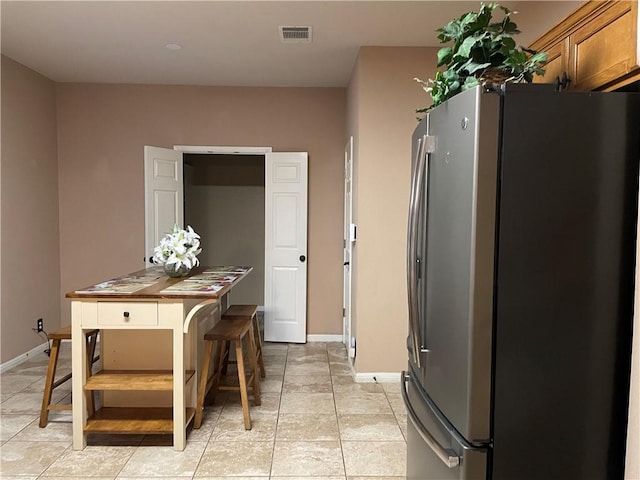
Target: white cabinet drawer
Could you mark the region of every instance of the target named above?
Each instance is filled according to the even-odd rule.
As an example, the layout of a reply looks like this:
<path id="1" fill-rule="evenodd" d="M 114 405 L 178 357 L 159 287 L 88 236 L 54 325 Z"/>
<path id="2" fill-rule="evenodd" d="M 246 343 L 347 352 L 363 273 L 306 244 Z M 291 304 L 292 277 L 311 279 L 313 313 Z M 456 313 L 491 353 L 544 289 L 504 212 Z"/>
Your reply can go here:
<path id="1" fill-rule="evenodd" d="M 158 325 L 158 306 L 157 302 L 98 302 L 97 307 L 97 322 L 98 326 L 137 325 L 143 326 Z"/>

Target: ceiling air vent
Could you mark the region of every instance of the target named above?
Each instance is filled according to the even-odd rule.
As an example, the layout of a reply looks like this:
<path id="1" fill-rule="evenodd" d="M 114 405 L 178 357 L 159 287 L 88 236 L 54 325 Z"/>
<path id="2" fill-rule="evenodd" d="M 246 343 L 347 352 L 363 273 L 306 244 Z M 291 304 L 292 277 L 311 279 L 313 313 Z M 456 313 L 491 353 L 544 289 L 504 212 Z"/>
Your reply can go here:
<path id="1" fill-rule="evenodd" d="M 279 26 L 280 39 L 282 43 L 311 43 L 312 35 L 312 30 L 311 26 Z"/>

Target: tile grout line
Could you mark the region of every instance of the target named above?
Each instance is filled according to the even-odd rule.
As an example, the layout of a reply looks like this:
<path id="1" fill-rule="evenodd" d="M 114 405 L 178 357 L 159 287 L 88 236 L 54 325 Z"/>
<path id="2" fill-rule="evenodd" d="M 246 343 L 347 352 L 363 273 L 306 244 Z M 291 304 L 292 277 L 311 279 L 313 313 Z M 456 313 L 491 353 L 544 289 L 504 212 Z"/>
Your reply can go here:
<path id="1" fill-rule="evenodd" d="M 338 411 L 335 397 L 334 380 L 334 375 L 332 374 L 330 357 L 329 356 L 328 345 L 327 347 L 327 360 L 329 368 L 329 372 L 331 384 L 332 395 L 335 413 L 335 417 L 336 425 L 338 432 L 338 442 L 340 447 L 340 451 L 342 459 L 343 473 L 344 473 L 343 478 L 346 480 L 347 476 L 346 469 L 346 463 L 344 454 L 340 424 L 338 416 Z"/>
<path id="2" fill-rule="evenodd" d="M 347 480 L 347 473 L 346 462 L 344 452 L 342 439 L 342 435 L 338 413 L 337 405 L 335 397 L 335 391 L 333 381 L 334 383 L 333 375 L 331 375 L 331 368 L 329 365 L 330 371 L 332 391 L 332 394 L 334 402 L 334 406 L 336 417 L 336 422 L 338 430 L 338 441 L 340 446 L 340 450 L 342 458 L 343 469 L 344 473 L 344 479 Z"/>
<path id="3" fill-rule="evenodd" d="M 270 480 L 273 475 L 273 467 L 275 455 L 276 444 L 278 431 L 278 427 L 280 418 L 280 411 L 282 403 L 282 398 L 284 386 L 284 380 L 286 373 L 287 364 L 289 356 L 289 350 L 290 346 L 288 343 L 287 348 L 287 352 L 285 356 L 285 363 L 282 377 L 282 381 L 278 403 L 278 410 L 276 416 L 276 425 L 275 429 L 272 449 L 271 460 L 268 479 Z"/>

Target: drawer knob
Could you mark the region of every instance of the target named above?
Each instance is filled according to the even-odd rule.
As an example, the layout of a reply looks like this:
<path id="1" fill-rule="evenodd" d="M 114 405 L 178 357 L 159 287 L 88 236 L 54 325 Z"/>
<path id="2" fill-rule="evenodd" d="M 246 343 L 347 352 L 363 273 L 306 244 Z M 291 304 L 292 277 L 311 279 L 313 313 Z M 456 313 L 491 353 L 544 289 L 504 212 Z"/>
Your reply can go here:
<path id="1" fill-rule="evenodd" d="M 123 314 L 125 319 L 129 319 L 130 315 L 131 314 L 127 311 L 126 310 Z"/>

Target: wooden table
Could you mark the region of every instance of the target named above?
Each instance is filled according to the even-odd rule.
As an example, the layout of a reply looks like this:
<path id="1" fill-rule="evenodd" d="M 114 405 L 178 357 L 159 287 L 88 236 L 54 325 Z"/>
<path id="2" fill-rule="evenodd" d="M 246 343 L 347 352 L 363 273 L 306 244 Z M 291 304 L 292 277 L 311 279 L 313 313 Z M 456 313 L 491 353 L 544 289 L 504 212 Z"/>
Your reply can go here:
<path id="1" fill-rule="evenodd" d="M 195 414 L 198 372 L 202 348 L 198 347 L 205 329 L 211 328 L 226 307 L 228 293 L 251 271 L 253 267 L 200 267 L 194 269 L 187 277 L 171 278 L 165 275 L 161 267 L 152 267 L 65 294 L 70 299 L 72 320 L 73 450 L 81 450 L 85 447 L 88 433 L 112 433 L 145 434 L 173 433 L 174 450 L 184 450 L 186 443 L 186 427 Z M 103 369 L 89 378 L 83 330 L 100 329 Z M 103 392 L 103 405 L 89 418 L 87 411 L 87 398 L 94 390 Z M 161 396 L 161 392 L 171 392 L 170 405 L 160 406 L 149 405 L 145 394 L 155 397 Z M 104 339 L 108 332 L 125 339 L 137 335 L 137 339 L 123 342 L 124 347 L 116 346 L 117 342 Z M 172 340 L 165 342 L 154 340 L 153 335 L 158 330 L 169 331 Z M 170 368 L 158 368 L 153 363 L 153 352 L 160 357 Z M 128 358 L 131 368 L 121 361 L 124 356 Z M 142 397 L 133 400 L 137 394 Z"/>

